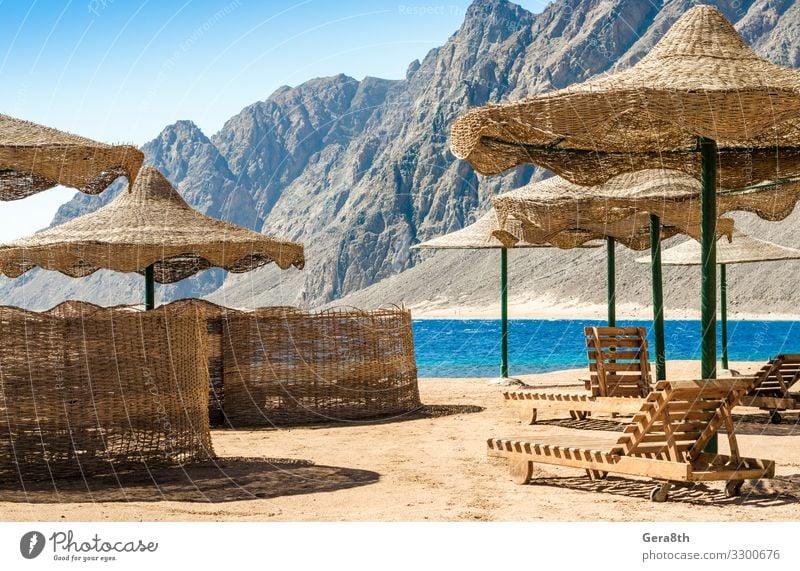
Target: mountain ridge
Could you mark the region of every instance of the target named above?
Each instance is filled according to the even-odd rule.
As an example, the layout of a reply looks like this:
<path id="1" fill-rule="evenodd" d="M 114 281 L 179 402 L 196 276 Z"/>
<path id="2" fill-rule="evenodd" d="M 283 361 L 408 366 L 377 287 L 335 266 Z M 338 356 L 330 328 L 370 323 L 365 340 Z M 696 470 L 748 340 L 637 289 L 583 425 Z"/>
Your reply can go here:
<path id="1" fill-rule="evenodd" d="M 306 244 L 307 266 L 302 272 L 266 267 L 241 276 L 207 271 L 187 283 L 158 290 L 165 300 L 184 295 L 203 295 L 234 306 L 293 304 L 318 308 L 340 300 L 365 304 L 410 302 L 446 291 L 452 302 L 490 300 L 495 289 L 493 270 L 473 254 L 434 253 L 418 255 L 409 250 L 412 244 L 461 228 L 483 213 L 492 195 L 546 176 L 545 172 L 527 165 L 493 177 L 482 177 L 450 153 L 447 139 L 451 122 L 470 107 L 509 100 L 560 87 L 637 62 L 673 22 L 695 2 L 675 0 L 642 3 L 632 0 L 556 0 L 536 15 L 506 0 L 477 0 L 466 10 L 464 22 L 445 43 L 409 64 L 405 78 L 393 80 L 369 77 L 358 80 L 340 73 L 277 89 L 264 100 L 252 103 L 230 118 L 217 133 L 208 136 L 189 121 L 176 122 L 143 147 L 147 163 L 159 167 L 191 205 L 208 214 Z M 792 34 L 800 29 L 800 7 L 784 0 L 721 0 L 713 2 L 737 26 L 760 54 L 782 64 L 800 65 L 800 44 Z M 549 298 L 602 302 L 605 280 L 590 280 L 576 286 L 564 274 L 539 270 L 563 266 L 592 275 L 603 263 L 603 251 L 580 254 L 544 250 L 535 256 L 518 256 L 516 271 L 527 278 L 526 286 Z M 137 277 L 105 275 L 86 278 L 81 287 L 32 271 L 21 294 L 19 284 L 0 282 L 3 299 L 22 300 L 39 308 L 81 290 L 90 301 L 138 302 Z M 633 255 L 620 249 L 621 290 L 647 304 L 649 281 L 645 269 L 632 264 Z M 77 196 L 59 210 L 54 223 L 93 210 L 123 188 L 119 183 L 99 197 Z M 793 246 L 784 224 L 763 225 L 742 215 L 742 228 Z M 731 287 L 755 298 L 758 289 L 748 273 L 733 272 Z M 665 287 L 691 287 L 697 277 L 688 274 L 668 279 Z M 800 298 L 767 296 L 776 305 L 796 303 Z M 684 307 L 693 300 L 666 297 L 669 303 Z M 462 264 L 488 272 L 483 276 L 464 271 Z M 431 293 L 413 288 L 414 281 L 427 283 Z M 119 296 L 105 291 L 119 281 Z M 437 272 L 447 273 L 447 283 L 438 281 Z M 627 291 L 627 275 L 635 277 Z M 409 272 L 407 281 L 396 278 Z"/>

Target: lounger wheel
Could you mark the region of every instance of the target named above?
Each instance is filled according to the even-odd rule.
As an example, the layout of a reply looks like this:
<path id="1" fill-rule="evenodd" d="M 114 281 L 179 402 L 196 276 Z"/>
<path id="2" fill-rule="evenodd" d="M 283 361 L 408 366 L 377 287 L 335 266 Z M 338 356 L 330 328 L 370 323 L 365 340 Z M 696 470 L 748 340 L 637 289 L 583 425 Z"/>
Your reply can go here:
<path id="1" fill-rule="evenodd" d="M 511 461 L 509 465 L 509 470 L 512 480 L 515 484 L 522 485 L 530 483 L 533 473 L 533 462 L 525 460 L 517 460 L 515 461 Z"/>
<path id="2" fill-rule="evenodd" d="M 725 489 L 725 496 L 729 498 L 732 497 L 736 497 L 740 495 L 744 480 L 731 480 L 726 482 Z"/>
<path id="3" fill-rule="evenodd" d="M 570 411 L 570 417 L 574 420 L 585 420 L 588 414 L 584 411 L 576 411 L 572 410 L 574 411 Z"/>
<path id="4" fill-rule="evenodd" d="M 518 418 L 523 424 L 527 424 L 532 425 L 536 423 L 537 417 L 537 409 L 530 409 L 526 407 L 520 407 L 518 410 Z"/>
<path id="5" fill-rule="evenodd" d="M 777 409 L 775 409 L 770 411 L 770 422 L 773 424 L 781 424 L 782 420 L 782 417 L 780 413 Z"/>
<path id="6" fill-rule="evenodd" d="M 650 493 L 650 500 L 654 502 L 660 502 L 658 503 L 666 502 L 668 498 L 669 492 L 672 486 L 671 482 L 663 482 L 653 488 Z"/>

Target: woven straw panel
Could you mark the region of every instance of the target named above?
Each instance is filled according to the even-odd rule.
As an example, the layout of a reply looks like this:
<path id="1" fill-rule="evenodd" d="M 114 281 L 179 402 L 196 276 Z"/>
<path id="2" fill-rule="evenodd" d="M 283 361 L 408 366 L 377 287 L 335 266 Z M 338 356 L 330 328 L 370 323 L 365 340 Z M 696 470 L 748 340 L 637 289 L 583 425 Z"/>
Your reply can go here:
<path id="1" fill-rule="evenodd" d="M 549 170 L 574 183 L 585 186 L 599 185 L 618 175 L 635 170 L 656 169 L 678 170 L 699 180 L 701 170 L 700 155 L 696 149 L 653 153 L 629 151 L 625 152 L 608 152 L 601 150 L 566 150 L 558 148 L 540 148 L 519 143 L 508 143 L 496 140 L 482 139 L 482 154 L 470 156 L 469 161 L 480 174 L 495 174 L 522 164 L 533 164 Z M 768 180 L 779 180 L 800 177 L 800 148 L 777 147 L 740 149 L 728 148 L 719 148 L 717 189 L 737 189 Z"/>
<path id="2" fill-rule="evenodd" d="M 0 308 L 0 478 L 24 480 L 95 474 L 147 465 L 184 463 L 213 457 L 208 418 L 208 379 L 205 360 L 206 331 L 195 312 L 174 310 L 168 306 L 146 313 L 90 306 L 78 316 L 67 316 L 81 304 L 72 301 L 63 312 L 35 313 L 11 307 Z"/>
<path id="3" fill-rule="evenodd" d="M 770 180 L 800 176 L 800 71 L 778 66 L 757 56 L 716 8 L 698 5 L 685 13 L 644 58 L 627 70 L 606 74 L 566 88 L 505 104 L 494 104 L 471 110 L 455 122 L 452 128 L 451 149 L 457 157 L 468 160 L 481 174 L 494 174 L 523 163 L 534 163 L 578 184 L 594 185 L 623 172 L 644 168 L 674 168 L 698 177 L 697 141 L 700 136 L 716 140 L 721 148 L 720 184 L 729 189 Z"/>
<path id="4" fill-rule="evenodd" d="M 227 315 L 223 323 L 223 359 L 225 386 L 224 411 L 232 427 L 352 420 L 404 413 L 420 407 L 410 311 L 400 309 L 384 309 L 372 311 L 338 310 L 312 313 L 286 308 L 272 308 Z"/>
<path id="5" fill-rule="evenodd" d="M 527 241 L 523 235 L 523 225 L 513 219 L 507 219 L 502 230 L 498 224 L 498 217 L 495 209 L 491 208 L 473 223 L 453 232 L 426 241 L 412 247 L 416 250 L 437 249 L 483 249 L 518 248 L 547 248 L 553 246 L 544 240 L 540 243 Z M 578 247 L 592 248 L 603 245 L 599 243 L 582 244 Z M 495 232 L 502 232 L 504 239 L 500 240 L 496 236 Z"/>
<path id="6" fill-rule="evenodd" d="M 206 360 L 209 379 L 208 392 L 208 413 L 210 425 L 214 427 L 226 426 L 224 409 L 225 397 L 224 369 L 223 364 L 223 323 L 227 321 L 229 315 L 246 315 L 248 312 L 224 307 L 201 299 L 183 299 L 168 304 L 172 311 L 192 311 L 205 325 L 207 342 L 206 349 Z M 292 308 L 284 308 L 288 311 Z"/>
<path id="7" fill-rule="evenodd" d="M 571 248 L 588 240 L 612 237 L 633 250 L 650 248 L 649 226 L 651 214 L 659 216 L 663 226 L 662 240 L 683 233 L 700 240 L 700 188 L 697 180 L 681 172 L 655 169 L 619 175 L 601 185 L 590 187 L 579 186 L 559 177 L 553 177 L 521 187 L 493 198 L 499 228 L 493 232 L 498 239 L 511 246 L 518 235 L 528 242 L 548 243 L 561 248 Z M 790 192 L 782 192 L 769 211 L 760 211 L 755 200 L 763 193 L 774 198 L 775 190 L 767 187 L 742 192 L 718 195 L 717 235 L 731 237 L 733 230 L 733 220 L 720 216 L 732 210 L 751 210 L 771 219 L 789 214 L 794 206 L 791 191 L 800 194 L 800 185 L 793 185 Z"/>
<path id="8" fill-rule="evenodd" d="M 0 114 L 0 200 L 21 199 L 60 184 L 75 188 L 88 194 L 99 194 L 119 176 L 126 176 L 130 182 L 134 180 L 143 162 L 143 153 L 131 145 L 109 145 L 26 121 Z"/>
<path id="9" fill-rule="evenodd" d="M 723 239 L 719 240 L 716 246 L 716 264 L 723 265 L 800 259 L 800 250 L 784 246 L 755 238 L 737 231 L 734 231 L 731 241 Z M 661 265 L 696 266 L 702 265 L 702 254 L 700 245 L 697 241 L 689 240 L 661 251 Z M 649 257 L 636 258 L 637 263 L 647 264 L 651 262 Z"/>

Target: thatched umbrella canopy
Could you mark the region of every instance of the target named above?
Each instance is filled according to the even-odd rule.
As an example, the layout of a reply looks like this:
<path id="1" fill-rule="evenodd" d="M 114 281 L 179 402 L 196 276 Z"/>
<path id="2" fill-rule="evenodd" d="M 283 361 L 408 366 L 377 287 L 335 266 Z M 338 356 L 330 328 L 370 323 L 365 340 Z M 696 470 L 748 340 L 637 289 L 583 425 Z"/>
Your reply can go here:
<path id="1" fill-rule="evenodd" d="M 800 259 L 800 250 L 751 237 L 739 231 L 734 231 L 731 241 L 722 237 L 717 243 L 717 257 L 716 262 L 720 268 L 720 289 L 722 353 L 722 362 L 723 368 L 728 369 L 727 300 L 727 289 L 726 266 L 732 264 L 751 263 Z M 701 245 L 695 240 L 688 240 L 662 251 L 662 261 L 663 265 L 680 266 L 697 266 L 702 265 Z M 637 258 L 636 263 L 648 263 L 647 258 Z"/>
<path id="2" fill-rule="evenodd" d="M 494 174 L 524 163 L 539 164 L 576 183 L 595 186 L 620 173 L 649 168 L 679 169 L 699 179 L 698 136 L 718 141 L 720 153 L 720 185 L 730 189 L 770 180 L 800 176 L 800 128 L 795 120 L 800 116 L 800 71 L 777 66 L 759 57 L 715 7 L 699 5 L 686 12 L 643 59 L 627 70 L 606 74 L 566 88 L 506 104 L 485 106 L 471 111 L 457 121 L 452 128 L 452 148 L 455 155 L 468 160 L 481 174 Z M 784 147 L 783 162 L 775 161 L 775 147 Z M 584 153 L 562 153 L 563 149 Z"/>
<path id="3" fill-rule="evenodd" d="M 119 176 L 124 176 L 133 182 L 142 164 L 144 154 L 136 148 L 128 145 L 109 145 L 26 121 L 0 114 L 0 200 L 13 200 L 23 198 L 58 185 L 70 186 L 88 194 L 99 194 Z"/>
<path id="4" fill-rule="evenodd" d="M 501 379 L 508 378 L 508 325 L 507 248 L 548 248 L 551 244 L 527 242 L 523 239 L 516 239 L 512 245 L 506 245 L 492 234 L 499 229 L 495 209 L 492 208 L 473 223 L 461 229 L 416 245 L 411 249 L 499 249 L 501 254 Z M 509 220 L 507 234 L 521 232 L 522 226 Z M 583 243 L 581 247 L 588 248 L 599 247 L 599 244 Z"/>
<path id="5" fill-rule="evenodd" d="M 700 189 L 698 180 L 679 171 L 659 170 L 644 170 L 617 176 L 596 187 L 584 187 L 569 182 L 560 177 L 554 177 L 499 195 L 493 199 L 500 227 L 494 234 L 504 243 L 513 244 L 515 236 L 505 234 L 503 227 L 511 221 L 523 239 L 549 243 L 567 248 L 578 244 L 576 240 L 606 238 L 609 242 L 608 271 L 609 297 L 609 324 L 615 322 L 614 303 L 614 242 L 619 241 L 633 250 L 652 249 L 650 258 L 652 278 L 656 371 L 658 380 L 666 378 L 664 324 L 660 248 L 661 240 L 683 233 L 700 239 L 699 201 Z M 720 218 L 716 226 L 717 235 L 732 235 L 733 220 Z"/>
<path id="6" fill-rule="evenodd" d="M 610 237 L 634 250 L 650 248 L 649 215 L 657 215 L 661 222 L 663 240 L 680 233 L 700 239 L 700 185 L 698 180 L 678 171 L 652 169 L 619 175 L 600 185 L 588 187 L 578 185 L 556 176 L 495 196 L 492 201 L 497 214 L 499 228 L 493 234 L 507 245 L 512 245 L 516 235 L 528 241 L 546 242 L 558 247 L 569 248 L 583 241 Z M 717 235 L 732 235 L 734 222 L 730 219 L 720 218 L 716 226 Z M 735 208 L 736 198 L 732 195 L 720 198 L 719 215 Z M 506 235 L 505 229 L 508 224 L 512 231 Z"/>
<path id="7" fill-rule="evenodd" d="M 730 240 L 722 238 L 717 241 L 717 265 L 724 265 L 800 259 L 800 250 L 752 237 L 740 231 L 734 231 Z M 662 264 L 678 266 L 697 266 L 702 264 L 700 244 L 695 240 L 687 240 L 679 244 L 664 250 L 662 254 Z M 645 263 L 645 258 L 637 258 L 637 263 Z"/>
<path id="8" fill-rule="evenodd" d="M 36 266 L 75 277 L 86 276 L 102 268 L 125 272 L 144 273 L 147 279 L 147 307 L 153 307 L 153 282 L 170 283 L 181 280 L 207 268 L 219 267 L 231 272 L 246 272 L 271 262 L 284 269 L 294 266 L 301 269 L 305 263 L 302 245 L 258 233 L 202 214 L 189 206 L 159 171 L 152 167 L 143 167 L 129 192 L 124 191 L 106 206 L 60 225 L 0 246 L 0 272 L 10 277 L 17 277 Z"/>
<path id="9" fill-rule="evenodd" d="M 550 247 L 548 243 L 531 243 L 519 238 L 512 244 L 505 244 L 492 234 L 500 229 L 495 209 L 491 208 L 473 223 L 468 225 L 461 229 L 423 242 L 412 247 L 412 249 L 506 249 L 511 247 L 516 248 L 535 248 Z M 522 230 L 521 225 L 512 220 L 509 224 L 508 233 L 513 235 Z"/>
<path id="10" fill-rule="evenodd" d="M 702 378 L 713 378 L 716 374 L 716 283 L 715 260 L 716 188 L 731 189 L 773 180 L 779 183 L 761 196 L 765 204 L 781 194 L 780 180 L 800 175 L 800 71 L 779 67 L 757 56 L 718 10 L 708 6 L 695 6 L 680 18 L 649 53 L 629 70 L 604 75 L 578 85 L 504 105 L 491 105 L 470 111 L 452 126 L 452 149 L 456 156 L 468 160 L 481 174 L 494 174 L 523 163 L 534 163 L 578 184 L 599 184 L 623 172 L 655 168 L 678 169 L 701 179 L 702 305 Z"/>

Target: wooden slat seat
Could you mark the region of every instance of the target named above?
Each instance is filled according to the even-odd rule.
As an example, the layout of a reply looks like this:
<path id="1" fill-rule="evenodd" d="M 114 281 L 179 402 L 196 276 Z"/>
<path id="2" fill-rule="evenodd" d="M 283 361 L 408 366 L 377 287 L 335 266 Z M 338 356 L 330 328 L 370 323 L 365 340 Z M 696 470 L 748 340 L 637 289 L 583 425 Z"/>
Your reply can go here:
<path id="1" fill-rule="evenodd" d="M 593 396 L 644 397 L 650 390 L 650 371 L 648 349 L 645 329 L 640 327 L 585 327 L 585 333 L 590 374 L 590 390 Z"/>
<path id="2" fill-rule="evenodd" d="M 583 418 L 590 413 L 631 414 L 636 411 L 651 389 L 651 380 L 646 330 L 638 327 L 585 327 L 585 333 L 590 376 L 584 383 L 591 395 L 563 395 L 525 390 L 505 391 L 503 395 L 509 405 L 516 408 L 520 420 L 532 424 L 537 420 L 538 410 L 568 410 L 573 418 Z M 781 423 L 780 411 L 800 408 L 800 394 L 791 392 L 794 384 L 800 386 L 800 354 L 780 354 L 766 364 L 756 375 L 756 382 L 748 393 L 741 398 L 741 405 L 770 410 L 772 422 Z"/>
<path id="3" fill-rule="evenodd" d="M 642 398 L 649 394 L 651 381 L 648 349 L 645 327 L 585 327 L 585 334 L 590 377 L 586 382 L 590 395 L 577 395 L 535 392 L 524 390 L 507 391 L 503 393 L 507 403 L 516 409 L 521 420 L 528 423 L 534 423 L 539 410 L 567 410 L 573 418 L 583 418 L 590 413 L 632 414 L 640 408 Z"/>
<path id="4" fill-rule="evenodd" d="M 742 398 L 742 405 L 755 407 L 771 411 L 772 422 L 780 422 L 781 418 L 778 411 L 800 408 L 800 403 L 796 397 L 791 391 L 792 387 L 800 380 L 800 354 L 780 354 L 763 366 L 756 374 L 757 381 L 753 388 Z"/>
<path id="5" fill-rule="evenodd" d="M 640 408 L 616 443 L 605 449 L 567 446 L 560 444 L 534 442 L 526 439 L 488 439 L 488 455 L 508 458 L 513 479 L 519 483 L 528 483 L 532 477 L 534 462 L 585 469 L 592 478 L 602 477 L 609 472 L 653 478 L 662 482 L 653 492 L 651 499 L 665 501 L 671 483 L 716 480 L 729 481 L 725 491 L 730 495 L 738 494 L 743 480 L 774 476 L 774 465 L 772 461 L 741 457 L 730 412 L 757 380 L 753 377 L 737 377 L 729 379 L 660 381 L 645 399 L 639 399 Z M 707 454 L 702 451 L 720 428 L 725 428 L 730 450 L 730 455 Z"/>

